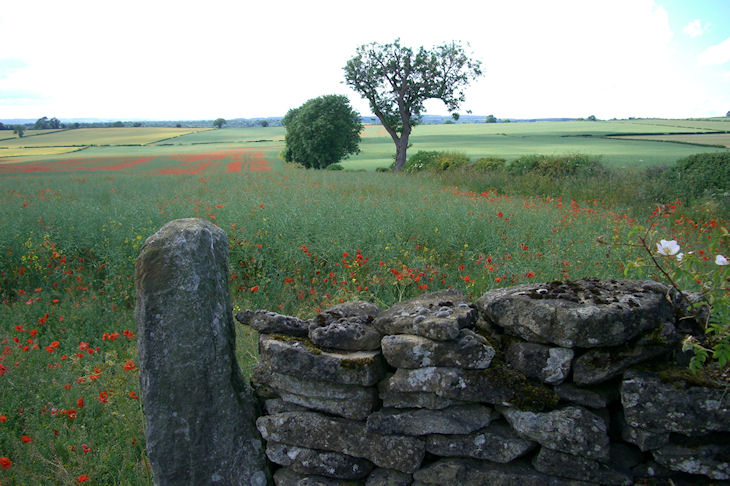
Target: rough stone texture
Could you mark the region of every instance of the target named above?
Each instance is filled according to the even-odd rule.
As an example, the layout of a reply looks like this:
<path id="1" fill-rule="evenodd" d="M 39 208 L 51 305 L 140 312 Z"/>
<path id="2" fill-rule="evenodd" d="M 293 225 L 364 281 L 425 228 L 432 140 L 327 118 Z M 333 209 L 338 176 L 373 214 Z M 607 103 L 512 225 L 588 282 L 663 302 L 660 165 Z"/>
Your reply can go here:
<path id="1" fill-rule="evenodd" d="M 543 446 L 533 460 L 533 465 L 539 472 L 560 477 L 590 481 L 604 485 L 630 486 L 634 483 L 631 474 L 587 458 L 552 450 Z"/>
<path id="2" fill-rule="evenodd" d="M 641 451 L 647 451 L 656 449 L 668 443 L 670 434 L 669 432 L 653 433 L 640 428 L 637 428 L 624 424 L 621 434 L 623 439 L 638 446 Z"/>
<path id="3" fill-rule="evenodd" d="M 324 476 L 304 474 L 297 473 L 288 467 L 284 467 L 277 470 L 273 476 L 275 486 L 359 486 L 365 484 L 360 481 L 355 481 L 348 479 L 341 479 L 329 478 Z"/>
<path id="4" fill-rule="evenodd" d="M 610 400 L 618 398 L 618 393 L 610 389 L 587 389 L 578 387 L 570 383 L 564 383 L 553 388 L 560 400 L 591 408 L 598 409 L 606 408 Z"/>
<path id="5" fill-rule="evenodd" d="M 309 327 L 309 339 L 317 346 L 332 349 L 349 351 L 376 350 L 380 345 L 381 335 L 373 326 L 373 320 L 380 312 L 380 308 L 373 304 L 360 301 L 355 301 L 334 306 L 325 310 L 312 320 Z"/>
<path id="6" fill-rule="evenodd" d="M 145 430 L 146 446 L 156 485 L 186 484 L 266 485 L 269 477 L 261 439 L 254 426 L 257 410 L 251 390 L 242 378 L 234 353 L 235 335 L 228 284 L 228 243 L 224 232 L 209 222 L 198 219 L 183 219 L 170 222 L 146 240 L 135 263 L 136 308 L 135 315 L 138 326 L 138 362 L 140 366 L 140 385 L 146 423 Z"/>
<path id="7" fill-rule="evenodd" d="M 283 339 L 274 335 L 263 335 L 259 335 L 259 351 L 261 361 L 266 362 L 274 371 L 307 379 L 336 383 L 369 386 L 376 384 L 384 375 L 385 365 L 382 355 L 379 351 L 364 351 L 347 353 L 322 351 L 314 346 L 307 338 L 292 338 Z"/>
<path id="8" fill-rule="evenodd" d="M 410 486 L 413 481 L 412 475 L 389 469 L 377 468 L 369 475 L 365 484 L 367 486 Z"/>
<path id="9" fill-rule="evenodd" d="M 430 367 L 410 370 L 406 369 L 398 369 L 386 382 L 384 390 L 399 392 L 423 392 L 432 393 L 445 398 L 467 401 L 473 401 L 497 404 L 507 404 L 514 396 L 514 392 L 504 387 L 502 383 L 495 379 L 490 379 L 490 375 L 457 368 L 449 368 Z"/>
<path id="10" fill-rule="evenodd" d="M 264 310 L 245 310 L 236 314 L 236 318 L 240 323 L 251 327 L 260 333 L 269 334 L 281 334 L 293 336 L 306 337 L 308 334 L 309 321 L 304 320 L 296 317 L 283 315 Z"/>
<path id="11" fill-rule="evenodd" d="M 340 384 L 304 379 L 275 372 L 264 363 L 260 363 L 255 368 L 251 377 L 251 381 L 255 389 L 262 385 L 268 386 L 276 392 L 284 401 L 312 409 L 329 413 L 356 420 L 365 420 L 375 407 L 378 401 L 376 388 L 353 385 Z"/>
<path id="12" fill-rule="evenodd" d="M 673 307 L 666 297 L 669 289 L 660 283 L 644 281 L 583 279 L 575 282 L 552 282 L 545 284 L 531 284 L 489 291 L 477 301 L 477 306 L 487 322 L 500 326 L 508 333 L 536 343 L 550 343 L 569 348 L 582 347 L 616 346 L 624 343 L 645 331 L 660 327 L 662 323 L 673 320 Z"/>
<path id="13" fill-rule="evenodd" d="M 419 485 L 433 484 L 437 485 L 480 486 L 488 485 L 493 486 L 538 485 L 543 486 L 595 486 L 595 483 L 559 478 L 542 474 L 533 469 L 530 464 L 518 461 L 507 464 L 500 464 L 470 459 L 452 458 L 454 459 L 441 459 L 430 465 L 414 473 L 414 486 Z"/>
<path id="14" fill-rule="evenodd" d="M 546 346 L 534 343 L 514 343 L 507 348 L 506 359 L 510 366 L 520 371 L 529 377 L 538 379 L 548 384 L 556 385 L 562 383 L 568 376 L 574 354 L 573 349 Z"/>
<path id="15" fill-rule="evenodd" d="M 435 410 L 439 410 L 456 405 L 468 403 L 463 401 L 450 399 L 439 396 L 434 393 L 420 392 L 399 392 L 390 390 L 387 386 L 387 382 L 380 382 L 384 386 L 379 386 L 379 395 L 382 401 L 383 407 L 394 408 L 423 408 Z"/>
<path id="16" fill-rule="evenodd" d="M 548 448 L 605 462 L 609 457 L 610 450 L 606 424 L 600 417 L 585 409 L 571 406 L 558 410 L 542 413 L 535 413 L 503 408 L 499 410 L 513 428 L 524 437 L 534 440 Z"/>
<path id="17" fill-rule="evenodd" d="M 286 412 L 301 411 L 307 410 L 306 408 L 295 404 L 291 403 L 285 401 L 280 398 L 272 398 L 264 400 L 263 409 L 264 414 L 268 415 Z"/>
<path id="18" fill-rule="evenodd" d="M 272 442 L 268 442 L 266 449 L 266 455 L 273 462 L 280 465 L 289 467 L 293 472 L 306 475 L 319 475 L 331 478 L 348 479 L 361 479 L 368 475 L 374 466 L 367 460 L 329 451 L 323 451 Z"/>
<path id="19" fill-rule="evenodd" d="M 676 383 L 663 383 L 657 375 L 649 372 L 627 371 L 621 386 L 621 399 L 624 410 L 625 420 L 628 426 L 656 434 L 663 434 L 667 432 L 674 432 L 686 435 L 700 435 L 712 432 L 730 432 L 730 398 L 724 389 L 714 389 L 696 386 L 689 386 L 683 389 Z"/>
<path id="20" fill-rule="evenodd" d="M 460 329 L 471 326 L 476 322 L 477 313 L 464 294 L 452 289 L 422 295 L 397 304 L 382 313 L 375 319 L 374 324 L 382 335 L 410 334 L 443 341 L 458 339 Z"/>
<path id="21" fill-rule="evenodd" d="M 679 340 L 674 326 L 670 323 L 664 323 L 659 334 L 655 336 L 644 336 L 635 343 L 616 348 L 590 350 L 578 358 L 574 363 L 573 380 L 577 385 L 590 385 L 604 382 L 620 376 L 624 371 L 630 367 L 666 354 L 673 349 Z"/>
<path id="22" fill-rule="evenodd" d="M 525 454 L 534 448 L 536 443 L 519 437 L 510 427 L 502 423 L 495 423 L 485 428 L 470 434 L 450 435 L 431 435 L 426 438 L 426 450 L 435 455 L 443 457 L 449 457 L 456 456 L 483 459 L 499 463 L 508 463 Z"/>
<path id="23" fill-rule="evenodd" d="M 367 419 L 367 432 L 375 432 L 383 434 L 401 434 L 418 436 L 432 434 L 467 434 L 488 425 L 491 421 L 493 416 L 493 410 L 485 406 L 476 404 L 470 404 L 450 407 L 440 410 L 416 409 L 406 410 L 391 408 L 385 408 L 371 414 Z"/>
<path id="24" fill-rule="evenodd" d="M 399 435 L 386 435 L 366 432 L 365 423 L 327 416 L 314 412 L 289 412 L 275 415 L 261 416 L 256 423 L 258 428 L 265 440 L 321 450 L 338 452 L 348 455 L 367 459 L 380 467 L 394 469 L 402 472 L 411 473 L 418 469 L 425 453 L 425 445 L 423 440 L 412 437 Z"/>
<path id="25" fill-rule="evenodd" d="M 730 480 L 730 444 L 725 437 L 725 443 L 699 445 L 669 444 L 651 452 L 654 459 L 660 464 L 672 470 L 693 474 L 700 474 L 718 480 Z"/>
<path id="26" fill-rule="evenodd" d="M 495 354 L 495 350 L 491 347 L 485 338 L 468 329 L 461 329 L 455 341 L 436 341 L 419 336 L 411 335 L 391 335 L 383 337 L 381 344 L 384 357 L 389 364 L 396 368 L 420 368 L 432 366 L 445 367 L 456 367 L 468 369 L 484 369 L 488 367 Z"/>

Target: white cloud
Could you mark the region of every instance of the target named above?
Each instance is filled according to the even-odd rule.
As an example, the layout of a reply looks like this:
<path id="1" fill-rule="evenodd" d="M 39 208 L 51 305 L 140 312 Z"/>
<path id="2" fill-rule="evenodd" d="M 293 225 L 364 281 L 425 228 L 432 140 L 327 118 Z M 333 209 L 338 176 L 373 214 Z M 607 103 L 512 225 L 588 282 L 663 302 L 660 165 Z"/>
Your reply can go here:
<path id="1" fill-rule="evenodd" d="M 695 38 L 703 34 L 708 25 L 705 25 L 704 29 L 700 19 L 695 19 L 684 26 L 683 31 L 691 38 Z"/>
<path id="2" fill-rule="evenodd" d="M 719 44 L 714 45 L 707 48 L 697 56 L 697 62 L 699 66 L 705 66 L 721 65 L 730 62 L 730 36 L 727 39 Z"/>

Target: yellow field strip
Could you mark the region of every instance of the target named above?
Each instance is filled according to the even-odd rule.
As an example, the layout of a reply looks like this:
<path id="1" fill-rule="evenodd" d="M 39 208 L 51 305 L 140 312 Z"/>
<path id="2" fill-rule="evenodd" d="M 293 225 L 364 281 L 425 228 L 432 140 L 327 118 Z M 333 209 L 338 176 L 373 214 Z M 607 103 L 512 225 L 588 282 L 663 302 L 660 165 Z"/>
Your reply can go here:
<path id="1" fill-rule="evenodd" d="M 41 147 L 19 148 L 8 148 L 0 147 L 0 159 L 4 159 L 10 157 L 39 156 L 44 155 L 53 155 L 73 152 L 79 150 L 79 147 Z M 9 164 L 15 161 L 11 159 L 9 160 L 0 160 L 0 164 Z"/>
<path id="2" fill-rule="evenodd" d="M 191 128 L 149 127 L 125 127 L 121 128 L 86 128 L 51 132 L 51 133 L 7 140 L 0 140 L 0 148 L 61 147 L 76 147 L 100 145 L 143 145 L 209 129 Z"/>

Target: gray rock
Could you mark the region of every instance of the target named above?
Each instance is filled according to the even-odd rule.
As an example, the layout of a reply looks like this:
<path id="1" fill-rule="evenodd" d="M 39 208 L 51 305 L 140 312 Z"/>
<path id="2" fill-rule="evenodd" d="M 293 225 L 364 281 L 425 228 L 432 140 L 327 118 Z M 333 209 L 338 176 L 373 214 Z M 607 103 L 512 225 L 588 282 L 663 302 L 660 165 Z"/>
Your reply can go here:
<path id="1" fill-rule="evenodd" d="M 511 367 L 520 371 L 529 377 L 539 379 L 545 383 L 554 385 L 562 383 L 568 376 L 574 354 L 573 349 L 546 346 L 534 343 L 520 343 L 510 345 L 506 353 L 506 360 Z"/>
<path id="2" fill-rule="evenodd" d="M 716 389 L 697 386 L 682 387 L 679 383 L 664 383 L 656 374 L 648 372 L 627 371 L 621 386 L 621 399 L 624 410 L 625 420 L 628 426 L 656 434 L 664 434 L 668 432 L 674 432 L 686 435 L 701 435 L 712 432 L 730 432 L 730 398 L 724 389 Z"/>
<path id="3" fill-rule="evenodd" d="M 587 389 L 578 387 L 570 383 L 564 383 L 553 388 L 560 400 L 595 409 L 602 409 L 606 408 L 611 400 L 618 398 L 618 393 L 614 388 L 610 389 L 606 388 L 592 389 Z"/>
<path id="4" fill-rule="evenodd" d="M 270 476 L 261 439 L 254 425 L 257 409 L 255 397 L 241 375 L 235 356 L 235 330 L 228 287 L 228 243 L 224 232 L 214 224 L 198 219 L 183 219 L 170 222 L 146 240 L 135 263 L 137 341 L 141 396 L 144 406 L 146 447 L 156 484 L 242 484 L 265 486 Z"/>
<path id="5" fill-rule="evenodd" d="M 366 387 L 355 385 L 338 384 L 305 379 L 275 372 L 264 363 L 259 363 L 254 369 L 251 379 L 254 388 L 264 385 L 274 390 L 284 401 L 315 410 L 330 413 L 355 420 L 365 420 L 378 402 L 377 391 L 375 387 Z"/>
<path id="6" fill-rule="evenodd" d="M 672 350 L 678 341 L 676 332 L 672 323 L 666 323 L 662 326 L 663 334 L 655 337 L 642 337 L 635 343 L 616 348 L 590 350 L 578 358 L 574 362 L 573 381 L 579 385 L 588 385 L 601 383 L 617 377 L 630 367 L 666 354 Z"/>
<path id="7" fill-rule="evenodd" d="M 573 282 L 553 282 L 545 284 L 531 284 L 489 291 L 477 301 L 477 306 L 487 322 L 503 327 L 506 332 L 531 342 L 555 344 L 566 348 L 616 346 L 624 343 L 643 332 L 659 327 L 664 323 L 673 319 L 673 306 L 665 296 L 670 292 L 668 287 L 652 281 L 606 280 L 585 279 Z"/>
<path id="8" fill-rule="evenodd" d="M 458 368 L 447 368 L 433 367 L 414 369 L 398 369 L 395 373 L 380 384 L 382 396 L 393 392 L 400 393 L 430 393 L 447 399 L 465 401 L 489 403 L 538 409 L 557 404 L 558 398 L 553 391 L 543 386 L 529 384 L 524 375 L 516 371 L 501 367 L 493 367 L 483 370 L 466 370 Z"/>
<path id="9" fill-rule="evenodd" d="M 304 411 L 308 410 L 304 407 L 290 403 L 285 401 L 280 398 L 273 398 L 264 400 L 263 409 L 265 415 L 287 412 L 300 411 Z"/>
<path id="10" fill-rule="evenodd" d="M 628 473 L 593 460 L 567 453 L 552 450 L 543 446 L 533 460 L 533 465 L 539 472 L 560 477 L 590 481 L 604 485 L 629 486 L 633 485 L 633 477 Z"/>
<path id="11" fill-rule="evenodd" d="M 487 485 L 492 486 L 537 485 L 544 486 L 595 486 L 595 483 L 559 478 L 542 474 L 533 469 L 529 463 L 518 461 L 507 464 L 499 464 L 471 459 L 453 458 L 449 459 L 441 459 L 413 474 L 414 480 L 414 486 L 432 484 L 438 485 L 479 486 Z"/>
<path id="12" fill-rule="evenodd" d="M 451 289 L 432 293 L 425 294 L 397 304 L 382 313 L 375 319 L 374 324 L 380 333 L 384 335 L 407 334 L 416 335 L 436 340 L 444 341 L 458 339 L 460 329 L 472 326 L 476 320 L 477 313 L 463 293 Z"/>
<path id="13" fill-rule="evenodd" d="M 272 462 L 283 466 L 287 466 L 294 472 L 304 475 L 318 475 L 330 478 L 349 479 L 362 479 L 368 475 L 374 466 L 367 460 L 329 451 L 323 451 L 272 442 L 267 442 L 266 455 Z"/>
<path id="14" fill-rule="evenodd" d="M 348 479 L 337 479 L 316 475 L 301 474 L 294 471 L 288 467 L 284 467 L 279 469 L 274 473 L 273 478 L 275 486 L 359 486 L 365 484 L 361 481 L 355 481 Z"/>
<path id="15" fill-rule="evenodd" d="M 624 424 L 621 433 L 623 439 L 628 442 L 637 445 L 641 451 L 647 451 L 659 448 L 665 445 L 669 442 L 669 432 L 651 432 L 641 428 L 631 426 Z"/>
<path id="16" fill-rule="evenodd" d="M 308 334 L 309 321 L 304 320 L 296 317 L 283 315 L 264 310 L 245 310 L 236 314 L 236 318 L 240 323 L 251 327 L 260 333 L 269 334 L 281 334 L 293 336 L 306 337 Z"/>
<path id="17" fill-rule="evenodd" d="M 256 423 L 258 428 L 265 440 L 309 448 L 335 452 L 366 459 L 381 467 L 411 473 L 419 468 L 425 453 L 425 445 L 422 439 L 407 436 L 367 433 L 365 423 L 327 416 L 316 412 L 289 412 L 280 414 L 259 417 Z"/>
<path id="18" fill-rule="evenodd" d="M 385 408 L 371 414 L 367 419 L 367 432 L 375 432 L 383 434 L 401 434 L 418 436 L 432 434 L 466 434 L 487 426 L 491 421 L 493 414 L 493 410 L 485 406 L 476 404 L 458 405 L 440 410 L 416 409 L 405 410 L 392 408 Z"/>
<path id="19" fill-rule="evenodd" d="M 424 392 L 399 392 L 393 391 L 388 388 L 386 380 L 379 385 L 379 395 L 382 401 L 383 407 L 394 408 L 422 408 L 436 410 L 443 409 L 455 405 L 466 404 L 467 402 L 445 398 L 432 393 Z"/>
<path id="20" fill-rule="evenodd" d="M 380 308 L 374 304 L 357 301 L 337 305 L 327 309 L 312 320 L 309 327 L 309 338 L 317 346 L 332 349 L 350 351 L 375 350 L 379 348 L 382 335 L 374 328 L 372 323 L 374 319 L 380 312 Z"/>
<path id="21" fill-rule="evenodd" d="M 382 355 L 379 351 L 365 351 L 345 353 L 323 351 L 312 344 L 308 339 L 290 337 L 284 340 L 281 336 L 260 334 L 259 339 L 259 348 L 260 360 L 267 363 L 274 371 L 307 379 L 337 383 L 371 386 L 378 382 L 384 375 L 385 365 Z"/>
<path id="22" fill-rule="evenodd" d="M 535 441 L 548 448 L 605 462 L 609 459 L 609 440 L 606 423 L 598 416 L 583 408 L 570 406 L 562 409 L 543 413 L 526 412 L 508 408 L 500 408 L 499 410 L 512 427 L 522 436 Z"/>
<path id="23" fill-rule="evenodd" d="M 365 486 L 410 486 L 413 481 L 412 475 L 389 469 L 377 468 L 368 476 Z"/>
<path id="24" fill-rule="evenodd" d="M 725 437 L 725 442 L 721 444 L 705 444 L 699 445 L 669 444 L 651 452 L 654 459 L 660 464 L 672 470 L 697 475 L 703 475 L 716 480 L 730 480 L 730 444 Z"/>
<path id="25" fill-rule="evenodd" d="M 468 329 L 461 329 L 458 335 L 454 341 L 436 341 L 419 336 L 411 335 L 391 335 L 383 337 L 381 344 L 383 354 L 387 362 L 395 368 L 419 368 L 432 366 L 445 367 L 455 367 L 469 369 L 487 369 L 496 352 L 485 338 Z"/>
<path id="26" fill-rule="evenodd" d="M 499 463 L 508 463 L 525 454 L 534 448 L 536 443 L 519 437 L 510 427 L 502 423 L 494 423 L 487 427 L 469 434 L 461 435 L 431 435 L 426 438 L 426 448 L 427 452 L 443 457 L 468 457 L 478 459 L 483 459 Z"/>

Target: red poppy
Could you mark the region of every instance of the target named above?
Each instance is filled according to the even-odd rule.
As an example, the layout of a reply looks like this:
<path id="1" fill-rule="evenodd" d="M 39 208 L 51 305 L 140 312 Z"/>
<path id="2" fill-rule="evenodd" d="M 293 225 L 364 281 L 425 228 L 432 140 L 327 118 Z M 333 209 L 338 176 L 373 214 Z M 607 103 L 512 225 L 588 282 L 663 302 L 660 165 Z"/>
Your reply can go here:
<path id="1" fill-rule="evenodd" d="M 0 457 L 0 468 L 3 469 L 7 469 L 11 467 L 12 466 L 12 462 L 8 457 L 2 456 L 4 457 Z"/>
<path id="2" fill-rule="evenodd" d="M 128 396 L 133 399 L 139 399 L 139 396 L 133 391 L 132 391 L 128 393 Z"/>
<path id="3" fill-rule="evenodd" d="M 125 371 L 126 370 L 132 370 L 135 368 L 135 364 L 132 360 L 128 360 L 123 367 Z"/>
<path id="4" fill-rule="evenodd" d="M 79 408 L 83 408 L 84 406 L 84 402 L 83 397 L 80 397 L 77 401 L 77 405 Z"/>
<path id="5" fill-rule="evenodd" d="M 103 391 L 101 393 L 100 391 L 98 398 L 101 403 L 107 403 L 108 401 L 108 396 L 107 392 Z"/>
<path id="6" fill-rule="evenodd" d="M 86 444 L 82 444 L 82 449 L 84 453 L 85 454 L 93 450 Z"/>
<path id="7" fill-rule="evenodd" d="M 21 437 L 21 441 L 25 443 L 28 443 L 34 441 L 29 436 L 25 435 Z"/>
<path id="8" fill-rule="evenodd" d="M 87 481 L 90 479 L 87 474 L 83 474 L 78 476 L 77 481 L 80 483 Z"/>
<path id="9" fill-rule="evenodd" d="M 0 423 L 5 423 L 3 422 L 7 421 L 7 416 L 3 414 L 4 415 L 0 415 Z"/>

